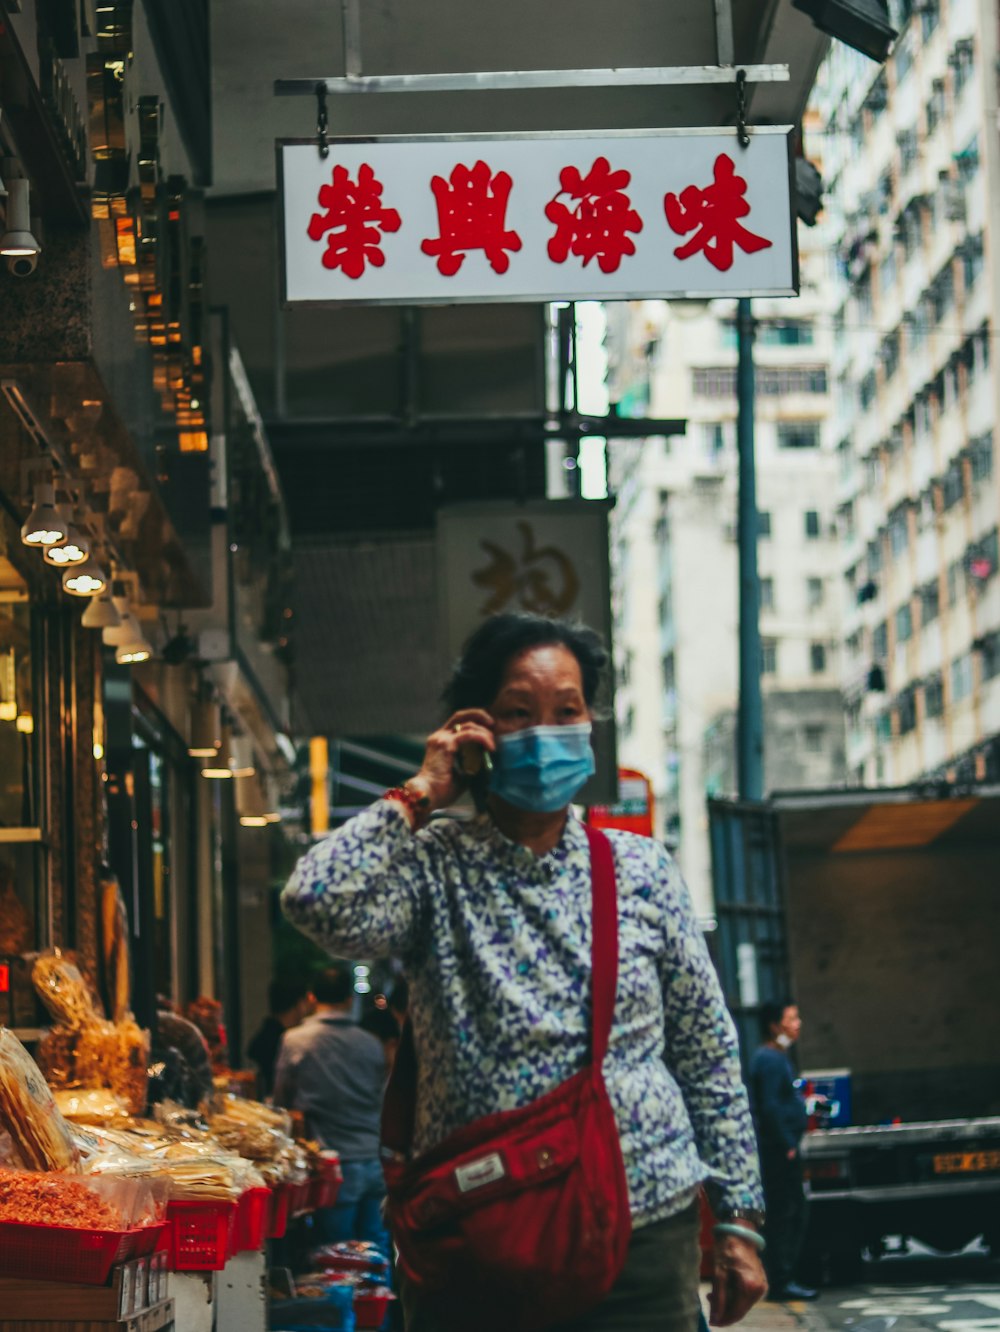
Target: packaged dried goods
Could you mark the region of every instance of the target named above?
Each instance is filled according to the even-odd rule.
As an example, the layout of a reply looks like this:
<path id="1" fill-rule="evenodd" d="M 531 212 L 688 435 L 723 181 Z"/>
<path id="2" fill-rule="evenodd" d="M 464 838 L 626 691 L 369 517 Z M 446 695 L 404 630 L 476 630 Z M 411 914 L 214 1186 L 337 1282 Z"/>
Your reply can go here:
<path id="1" fill-rule="evenodd" d="M 39 1045 L 39 1062 L 50 1084 L 57 1088 L 108 1088 L 123 1104 L 130 1115 L 143 1114 L 147 1098 L 148 1039 L 130 1013 L 122 1022 L 114 1023 L 94 1017 L 75 1029 L 64 1026 L 52 1027 Z"/>
<path id="2" fill-rule="evenodd" d="M 123 1224 L 121 1213 L 80 1177 L 58 1173 L 0 1170 L 0 1222 L 13 1222 L 23 1224 L 40 1224 L 110 1230 L 121 1229 Z"/>
<path id="3" fill-rule="evenodd" d="M 76 1124 L 103 1125 L 126 1120 L 130 1113 L 124 1102 L 108 1089 L 102 1088 L 56 1090 L 52 1093 L 56 1104 L 66 1120 Z"/>
<path id="4" fill-rule="evenodd" d="M 73 1029 L 96 1020 L 98 1016 L 91 991 L 79 968 L 70 960 L 59 952 L 40 955 L 33 966 L 32 978 L 41 999 L 55 1020 Z"/>
<path id="5" fill-rule="evenodd" d="M 8 1029 L 0 1027 L 0 1128 L 10 1136 L 17 1154 L 29 1170 L 79 1170 L 79 1156 L 66 1123 L 38 1066 L 14 1035 Z"/>

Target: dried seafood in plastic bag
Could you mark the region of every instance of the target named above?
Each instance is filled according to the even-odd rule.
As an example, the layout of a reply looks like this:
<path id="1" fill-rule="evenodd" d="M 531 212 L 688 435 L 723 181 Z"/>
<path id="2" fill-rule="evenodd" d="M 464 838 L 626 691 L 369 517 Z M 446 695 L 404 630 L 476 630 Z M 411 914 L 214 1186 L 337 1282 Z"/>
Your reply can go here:
<path id="1" fill-rule="evenodd" d="M 79 1157 L 66 1122 L 56 1106 L 48 1086 L 37 1065 L 14 1035 L 7 1028 L 0 1027 L 0 1128 L 9 1135 L 20 1158 L 29 1170 L 79 1170 Z"/>

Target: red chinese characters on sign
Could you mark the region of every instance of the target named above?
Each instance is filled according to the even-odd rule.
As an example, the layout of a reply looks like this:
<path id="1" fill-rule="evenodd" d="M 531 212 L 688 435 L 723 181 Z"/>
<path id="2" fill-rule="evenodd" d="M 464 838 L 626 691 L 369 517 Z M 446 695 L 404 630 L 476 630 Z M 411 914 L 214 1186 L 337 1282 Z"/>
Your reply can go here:
<path id="1" fill-rule="evenodd" d="M 523 247 L 518 232 L 506 229 L 506 210 L 513 182 L 508 172 L 499 171 L 494 175 L 484 161 L 478 160 L 471 169 L 461 164 L 455 166 L 447 180 L 435 175 L 430 182 L 438 213 L 439 237 L 422 240 L 422 252 L 437 259 L 437 267 L 442 276 L 454 276 L 460 269 L 469 250 L 482 250 L 495 273 L 504 274 L 510 266 L 508 251 L 517 252 Z"/>
<path id="2" fill-rule="evenodd" d="M 545 207 L 545 216 L 558 227 L 546 246 L 550 259 L 556 263 L 564 263 L 570 253 L 582 260 L 584 268 L 595 257 L 602 272 L 609 273 L 618 270 L 623 256 L 635 254 L 635 245 L 629 234 L 641 232 L 643 223 L 625 191 L 631 180 L 628 170 L 612 171 L 607 159 L 600 155 L 585 178 L 575 166 L 567 166 L 560 173 L 561 189 Z M 564 202 L 560 195 L 568 195 L 573 207 Z"/>
<path id="3" fill-rule="evenodd" d="M 318 196 L 319 205 L 326 210 L 325 214 L 313 213 L 307 229 L 309 237 L 318 242 L 327 234 L 327 247 L 322 256 L 322 264 L 329 269 L 340 268 L 347 277 L 358 280 L 363 274 L 367 263 L 377 267 L 384 266 L 385 257 L 381 248 L 382 232 L 397 233 L 402 223 L 396 209 L 384 207 L 382 201 L 382 183 L 376 179 L 372 168 L 366 163 L 360 166 L 357 183 L 352 180 L 347 169 L 339 165 L 334 167 L 331 183 L 320 188 Z"/>
<path id="4" fill-rule="evenodd" d="M 720 271 L 726 271 L 732 266 L 734 245 L 750 254 L 772 246 L 772 241 L 752 233 L 740 224 L 739 219 L 749 215 L 750 207 L 744 197 L 748 183 L 736 174 L 732 159 L 724 152 L 715 159 L 713 184 L 702 188 L 692 185 L 685 188 L 679 196 L 669 192 L 663 200 L 667 221 L 673 232 L 683 235 L 694 229 L 695 233 L 686 243 L 675 249 L 674 255 L 683 261 L 701 250 L 709 262 Z"/>

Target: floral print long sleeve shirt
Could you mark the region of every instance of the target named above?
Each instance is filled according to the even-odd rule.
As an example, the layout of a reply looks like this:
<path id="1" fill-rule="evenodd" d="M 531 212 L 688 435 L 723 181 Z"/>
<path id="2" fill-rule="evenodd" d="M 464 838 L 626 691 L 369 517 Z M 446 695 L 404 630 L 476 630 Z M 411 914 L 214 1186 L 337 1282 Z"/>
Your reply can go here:
<path id="1" fill-rule="evenodd" d="M 419 1067 L 414 1150 L 420 1154 L 475 1118 L 525 1105 L 572 1076 L 588 1061 L 590 1046 L 591 892 L 589 848 L 583 826 L 571 816 L 558 846 L 541 857 L 504 837 L 485 814 L 469 822 L 443 819 L 414 834 L 400 806 L 381 800 L 313 847 L 300 861 L 282 896 L 283 908 L 290 920 L 328 950 L 346 957 L 399 957 L 410 982 L 410 1009 Z M 687 1206 L 704 1180 L 717 1206 L 762 1207 L 754 1133 L 739 1064 L 737 1039 L 683 881 L 664 847 L 650 839 L 612 831 L 619 913 L 619 965 L 614 1023 L 603 1071 L 618 1125 L 635 1226 L 663 1218 Z"/>

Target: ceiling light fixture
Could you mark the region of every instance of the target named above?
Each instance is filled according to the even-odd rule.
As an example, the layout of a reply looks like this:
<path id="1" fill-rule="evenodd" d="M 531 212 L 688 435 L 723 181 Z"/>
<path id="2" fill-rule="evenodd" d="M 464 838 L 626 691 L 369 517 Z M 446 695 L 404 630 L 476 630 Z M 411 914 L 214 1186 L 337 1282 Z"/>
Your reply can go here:
<path id="1" fill-rule="evenodd" d="M 22 544 L 42 548 L 53 546 L 64 541 L 68 533 L 69 526 L 64 517 L 55 507 L 53 485 L 49 482 L 40 482 L 35 485 L 33 507 L 21 529 Z"/>
<path id="2" fill-rule="evenodd" d="M 201 775 L 206 778 L 215 779 L 231 779 L 234 775 L 231 760 L 228 736 L 224 728 L 218 752 L 201 768 Z"/>
<path id="3" fill-rule="evenodd" d="M 120 623 L 120 616 L 112 601 L 109 589 L 106 586 L 95 595 L 85 609 L 81 618 L 82 626 L 89 629 L 101 629 L 117 627 Z M 67 577 L 71 574 L 77 571 L 68 571 Z M 64 585 L 67 580 L 64 576 Z"/>
<path id="4" fill-rule="evenodd" d="M 191 757 L 214 758 L 222 743 L 222 725 L 219 705 L 210 698 L 195 699 L 190 711 L 188 752 Z"/>
<path id="5" fill-rule="evenodd" d="M 233 775 L 238 778 L 254 777 L 256 771 L 254 753 L 251 737 L 245 735 L 241 735 L 233 738 L 231 747 Z"/>
<path id="6" fill-rule="evenodd" d="M 0 242 L 0 255 L 10 258 L 33 258 L 41 252 L 41 246 L 30 231 L 29 181 L 23 177 L 11 177 L 8 182 L 8 200 L 6 208 L 6 230 Z"/>
<path id="7" fill-rule="evenodd" d="M 84 597 L 94 597 L 107 589 L 107 578 L 103 571 L 93 558 L 88 558 L 81 564 L 67 569 L 63 575 L 62 583 L 64 591 L 72 595 Z M 109 604 L 110 611 L 114 612 L 114 607 Z"/>
<path id="8" fill-rule="evenodd" d="M 47 546 L 44 551 L 44 559 L 48 563 L 58 567 L 81 565 L 89 558 L 89 543 L 87 537 L 70 519 L 64 540 L 54 545 Z"/>

